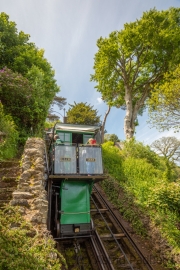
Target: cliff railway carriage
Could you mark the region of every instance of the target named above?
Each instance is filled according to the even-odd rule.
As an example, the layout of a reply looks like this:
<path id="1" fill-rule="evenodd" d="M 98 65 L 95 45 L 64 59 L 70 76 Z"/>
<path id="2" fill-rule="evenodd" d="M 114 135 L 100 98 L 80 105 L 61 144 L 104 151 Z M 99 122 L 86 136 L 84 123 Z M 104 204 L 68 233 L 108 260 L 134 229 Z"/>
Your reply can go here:
<path id="1" fill-rule="evenodd" d="M 48 149 L 49 164 L 49 174 L 47 186 L 49 206 L 48 217 L 48 229 L 52 231 L 55 238 L 63 239 L 68 237 L 79 237 L 91 235 L 93 227 L 90 215 L 90 198 L 93 184 L 103 179 L 102 154 L 100 143 L 100 126 L 95 126 L 77 125 L 57 123 L 50 134 L 45 137 L 50 137 L 50 141 Z M 90 138 L 94 139 L 96 143 L 92 145 L 87 143 Z"/>

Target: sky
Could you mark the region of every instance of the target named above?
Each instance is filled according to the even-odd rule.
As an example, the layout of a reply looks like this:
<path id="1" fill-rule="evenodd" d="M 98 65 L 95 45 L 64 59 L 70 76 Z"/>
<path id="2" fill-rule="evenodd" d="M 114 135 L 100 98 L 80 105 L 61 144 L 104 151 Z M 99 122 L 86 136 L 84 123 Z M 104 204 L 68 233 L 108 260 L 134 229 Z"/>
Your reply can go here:
<path id="1" fill-rule="evenodd" d="M 141 17 L 143 12 L 155 7 L 158 10 L 165 10 L 171 7 L 180 7 L 180 0 L 0 0 L 0 12 L 4 12 L 9 15 L 9 19 L 16 23 L 18 31 L 22 31 L 31 36 L 30 41 L 34 42 L 39 49 L 44 49 L 46 58 L 55 71 L 55 78 L 61 90 L 59 95 L 67 99 L 67 103 L 71 104 L 82 102 L 86 102 L 94 107 L 103 120 L 107 107 L 106 103 L 102 102 L 100 93 L 96 91 L 94 82 L 90 82 L 90 74 L 93 74 L 94 57 L 97 50 L 96 42 L 101 37 L 108 37 L 112 31 L 123 29 L 124 24 L 135 21 Z M 180 140 L 180 134 L 174 134 L 172 130 L 161 133 L 154 128 L 150 128 L 147 123 L 148 117 L 147 111 L 142 117 L 138 117 L 139 125 L 136 130 L 135 139 L 149 145 L 154 141 L 166 136 L 177 136 Z M 125 138 L 123 127 L 125 112 L 120 109 L 112 108 L 106 122 L 106 129 L 108 133 L 117 135 L 121 141 Z M 59 111 L 55 108 L 56 111 L 63 115 L 65 111 Z M 68 110 L 68 104 L 64 109 Z"/>

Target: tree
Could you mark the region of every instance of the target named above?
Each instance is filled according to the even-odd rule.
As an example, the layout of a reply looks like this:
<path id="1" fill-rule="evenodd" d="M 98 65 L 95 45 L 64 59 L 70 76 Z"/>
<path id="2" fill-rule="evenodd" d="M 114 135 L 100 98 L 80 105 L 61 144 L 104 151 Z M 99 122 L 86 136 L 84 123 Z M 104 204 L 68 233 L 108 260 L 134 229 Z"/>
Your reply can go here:
<path id="1" fill-rule="evenodd" d="M 162 156 L 166 159 L 172 161 L 178 161 L 178 160 L 180 157 L 180 140 L 179 140 L 175 137 L 163 137 L 158 140 L 154 141 L 151 145 L 151 148 L 155 150 L 157 153 L 158 154 Z"/>
<path id="2" fill-rule="evenodd" d="M 168 130 L 172 128 L 176 131 L 178 131 L 180 127 L 180 65 L 178 65 L 178 67 L 173 71 L 169 73 L 165 74 L 165 82 L 157 88 L 155 92 L 153 92 L 149 101 L 148 100 L 149 108 L 149 114 L 150 118 L 149 123 L 157 128 L 161 131 Z"/>
<path id="3" fill-rule="evenodd" d="M 86 102 L 84 103 L 82 102 L 78 103 L 74 102 L 74 104 L 69 104 L 70 107 L 68 111 L 67 112 L 67 122 L 73 124 L 78 124 L 95 125 L 99 125 L 100 123 L 100 116 L 97 115 L 98 111 L 95 109 L 93 109 L 93 106 L 92 106 Z"/>
<path id="4" fill-rule="evenodd" d="M 135 131 L 135 125 L 138 114 L 146 106 L 145 102 L 155 88 L 155 86 L 163 81 L 164 74 L 170 70 L 173 70 L 180 61 L 180 29 L 179 25 L 180 13 L 180 8 L 171 8 L 166 11 L 158 11 L 154 9 L 144 13 L 142 17 L 134 22 L 125 24 L 123 30 L 119 31 L 115 31 L 110 34 L 108 38 L 99 38 L 97 42 L 98 51 L 95 55 L 94 68 L 95 72 L 91 76 L 91 80 L 97 82 L 96 88 L 102 95 L 102 99 L 110 105 L 118 107 L 126 106 L 126 115 L 124 121 L 124 131 L 127 139 L 131 139 Z"/>
<path id="5" fill-rule="evenodd" d="M 60 118 L 56 113 L 60 114 L 63 118 L 63 123 L 64 122 L 65 112 L 64 110 L 64 118 L 62 115 L 62 114 L 55 111 L 54 110 L 54 105 L 57 105 L 59 109 L 59 110 L 63 110 L 61 109 L 66 105 L 67 101 L 66 103 L 66 98 L 64 98 L 60 96 L 55 96 L 51 104 L 50 109 L 49 109 L 47 118 L 48 118 L 50 122 L 59 120 L 60 122 L 59 118 Z"/>
<path id="6" fill-rule="evenodd" d="M 46 117 L 51 104 L 54 98 L 57 98 L 56 94 L 59 92 L 59 88 L 54 77 L 54 72 L 51 66 L 45 58 L 43 49 L 38 49 L 35 44 L 29 41 L 29 35 L 23 33 L 22 31 L 18 33 L 15 23 L 10 21 L 8 15 L 4 13 L 0 13 L 0 62 L 1 76 L 0 99 L 3 103 L 5 112 L 11 114 L 21 133 L 27 135 L 32 129 L 34 134 L 38 134 L 43 128 Z M 11 79 L 8 79 L 8 72 Z M 26 83 L 27 89 L 24 88 Z M 5 77 L 5 72 L 7 76 Z"/>
<path id="7" fill-rule="evenodd" d="M 51 122 L 55 122 L 59 121 L 59 119 L 60 117 L 55 114 L 51 114 L 49 113 L 47 117 L 50 123 Z"/>
<path id="8" fill-rule="evenodd" d="M 115 134 L 105 134 L 105 141 L 111 141 L 115 143 L 120 141 L 117 135 Z"/>
<path id="9" fill-rule="evenodd" d="M 6 66 L 12 68 L 14 61 L 18 55 L 20 55 L 24 48 L 28 46 L 27 43 L 29 39 L 29 35 L 23 33 L 22 31 L 18 33 L 15 22 L 9 21 L 9 17 L 6 13 L 2 12 L 1 14 L 0 12 L 0 67 L 1 69 Z M 29 46 L 33 46 L 32 42 L 31 44 L 30 42 Z"/>
<path id="10" fill-rule="evenodd" d="M 31 111 L 30 106 L 31 108 L 32 90 L 33 92 L 32 87 L 29 81 L 20 74 L 14 72 L 7 68 L 5 68 L 0 70 L 0 99 L 4 107 L 4 110 L 5 114 L 10 114 L 13 118 L 16 124 L 19 128 L 24 126 L 26 127 L 30 126 L 31 128 Z"/>
<path id="11" fill-rule="evenodd" d="M 151 148 L 155 150 L 155 152 L 164 158 L 166 166 L 165 177 L 170 180 L 171 180 L 172 176 L 172 170 L 174 167 L 174 162 L 179 160 L 180 156 L 180 140 L 179 140 L 175 137 L 163 137 L 158 140 L 155 141 L 151 144 Z"/>
<path id="12" fill-rule="evenodd" d="M 67 99 L 59 96 L 55 96 L 51 105 L 52 105 L 52 108 L 55 104 L 56 105 L 59 107 L 59 110 L 63 110 L 61 109 L 67 104 L 66 100 Z"/>
<path id="13" fill-rule="evenodd" d="M 41 83 L 41 79 L 38 77 L 38 73 L 36 71 L 36 76 L 34 76 L 34 80 L 31 79 L 32 83 L 26 78 L 22 76 L 22 75 L 7 68 L 5 68 L 0 70 L 0 100 L 4 106 L 4 110 L 6 114 L 10 114 L 18 128 L 19 132 L 21 133 L 25 132 L 28 133 L 32 130 L 36 132 L 43 127 L 47 114 L 47 112 L 51 102 L 52 96 L 47 97 L 46 92 Z"/>

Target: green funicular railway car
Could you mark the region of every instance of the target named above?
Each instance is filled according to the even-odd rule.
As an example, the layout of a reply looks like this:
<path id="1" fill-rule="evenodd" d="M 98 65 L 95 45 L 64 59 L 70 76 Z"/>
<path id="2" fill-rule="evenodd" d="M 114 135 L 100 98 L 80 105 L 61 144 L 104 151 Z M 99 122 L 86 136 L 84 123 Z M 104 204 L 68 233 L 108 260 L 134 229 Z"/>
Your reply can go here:
<path id="1" fill-rule="evenodd" d="M 49 209 L 48 218 L 48 229 L 52 231 L 55 238 L 61 238 L 82 236 L 91 235 L 93 227 L 90 215 L 90 198 L 93 184 L 103 179 L 102 153 L 100 143 L 101 143 L 100 128 L 99 126 L 76 125 L 57 123 L 54 127 L 51 136 L 51 141 L 49 147 L 49 167 L 48 190 Z M 90 138 L 94 138 L 94 144 L 87 144 Z"/>

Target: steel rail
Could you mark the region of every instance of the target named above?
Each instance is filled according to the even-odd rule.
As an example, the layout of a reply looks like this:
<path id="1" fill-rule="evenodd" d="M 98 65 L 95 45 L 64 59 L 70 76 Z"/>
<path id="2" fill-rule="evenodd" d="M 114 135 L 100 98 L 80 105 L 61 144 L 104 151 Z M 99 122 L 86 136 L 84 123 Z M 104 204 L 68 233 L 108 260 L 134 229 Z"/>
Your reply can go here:
<path id="1" fill-rule="evenodd" d="M 107 253 L 101 240 L 97 231 L 95 230 L 94 229 L 94 233 L 91 238 L 91 243 L 94 249 L 98 265 L 99 265 L 100 269 L 105 270 L 115 270 L 111 261 Z"/>
<path id="2" fill-rule="evenodd" d="M 154 269 L 146 258 L 142 253 L 134 241 L 131 237 L 128 232 L 120 222 L 114 213 L 111 209 L 111 208 L 104 198 L 103 197 L 95 186 L 95 184 L 93 187 L 98 195 L 102 201 L 106 208 L 108 208 L 109 211 L 112 216 L 116 222 L 117 224 L 124 233 L 131 244 L 134 248 L 135 250 L 138 254 L 142 261 L 147 267 L 150 270 L 154 270 Z"/>
<path id="3" fill-rule="evenodd" d="M 120 245 L 118 241 L 114 235 L 112 231 L 104 217 L 100 211 L 97 205 L 91 195 L 91 198 L 93 202 L 96 207 L 97 210 L 101 216 L 107 227 L 110 232 L 111 235 L 114 240 L 118 246 L 120 250 L 124 256 L 124 258 L 125 258 L 128 265 L 129 265 L 130 269 L 134 270 L 134 269 L 131 264 L 129 260 L 126 255 L 126 254 Z M 109 207 L 108 205 L 108 209 L 109 211 Z"/>

